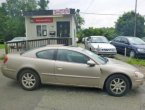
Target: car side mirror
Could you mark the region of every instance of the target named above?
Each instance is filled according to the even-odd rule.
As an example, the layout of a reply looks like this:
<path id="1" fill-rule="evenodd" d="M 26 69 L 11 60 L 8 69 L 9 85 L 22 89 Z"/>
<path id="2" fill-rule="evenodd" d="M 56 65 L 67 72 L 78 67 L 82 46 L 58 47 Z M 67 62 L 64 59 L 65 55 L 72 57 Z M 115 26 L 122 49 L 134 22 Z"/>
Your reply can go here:
<path id="1" fill-rule="evenodd" d="M 96 65 L 94 61 L 90 60 L 88 61 L 87 62 L 87 66 L 88 64 L 91 68 L 92 67 Z"/>

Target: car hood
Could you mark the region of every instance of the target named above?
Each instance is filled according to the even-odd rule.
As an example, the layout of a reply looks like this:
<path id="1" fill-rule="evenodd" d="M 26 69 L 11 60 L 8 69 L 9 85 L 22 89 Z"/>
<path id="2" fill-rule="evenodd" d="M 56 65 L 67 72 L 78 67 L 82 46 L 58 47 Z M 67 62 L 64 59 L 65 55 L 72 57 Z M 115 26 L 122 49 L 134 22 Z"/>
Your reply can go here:
<path id="1" fill-rule="evenodd" d="M 107 49 L 111 49 L 109 48 L 114 49 L 116 48 L 111 44 L 107 43 L 91 43 L 91 45 L 95 48 L 99 48 L 97 47 L 105 49 L 103 48 Z"/>
<path id="2" fill-rule="evenodd" d="M 124 68 L 129 69 L 133 71 L 137 71 L 139 70 L 135 67 L 129 64 L 119 60 L 108 58 L 108 64 L 111 64 L 113 67 L 113 64 L 115 68 L 116 66 L 120 68 Z"/>

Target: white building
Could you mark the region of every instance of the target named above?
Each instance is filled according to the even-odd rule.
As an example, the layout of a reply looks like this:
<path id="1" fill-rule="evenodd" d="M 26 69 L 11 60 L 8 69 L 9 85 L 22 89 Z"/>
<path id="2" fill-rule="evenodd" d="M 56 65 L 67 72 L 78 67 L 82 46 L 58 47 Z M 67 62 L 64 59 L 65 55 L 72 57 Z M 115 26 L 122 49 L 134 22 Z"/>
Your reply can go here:
<path id="1" fill-rule="evenodd" d="M 68 45 L 75 45 L 76 29 L 76 18 L 75 9 L 61 9 L 57 10 L 45 10 L 29 11 L 24 13 L 25 19 L 26 34 L 27 40 L 50 39 L 55 39 L 55 42 L 53 42 L 55 44 L 60 44 L 58 40 L 57 42 L 57 39 L 67 39 L 68 37 L 69 41 L 71 38 L 71 44 L 70 43 L 66 45 Z M 51 45 L 52 43 L 52 41 L 51 40 Z"/>

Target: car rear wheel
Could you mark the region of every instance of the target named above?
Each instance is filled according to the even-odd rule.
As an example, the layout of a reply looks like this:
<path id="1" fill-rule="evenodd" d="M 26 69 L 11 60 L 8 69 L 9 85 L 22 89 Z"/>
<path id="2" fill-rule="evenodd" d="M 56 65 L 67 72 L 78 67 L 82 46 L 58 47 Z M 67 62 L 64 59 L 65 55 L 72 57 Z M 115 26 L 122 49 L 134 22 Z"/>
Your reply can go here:
<path id="1" fill-rule="evenodd" d="M 40 79 L 36 72 L 32 70 L 27 69 L 22 71 L 21 71 L 19 79 L 19 82 L 23 89 L 28 90 L 33 90 L 38 88 L 40 84 Z"/>
<path id="2" fill-rule="evenodd" d="M 132 49 L 130 52 L 130 57 L 133 58 L 135 57 L 135 53 Z"/>
<path id="3" fill-rule="evenodd" d="M 119 75 L 114 75 L 108 78 L 106 82 L 105 86 L 107 93 L 113 96 L 115 96 L 119 97 L 124 95 L 128 93 L 130 89 L 130 83 L 128 79 L 128 78 L 123 75 L 117 74 Z"/>

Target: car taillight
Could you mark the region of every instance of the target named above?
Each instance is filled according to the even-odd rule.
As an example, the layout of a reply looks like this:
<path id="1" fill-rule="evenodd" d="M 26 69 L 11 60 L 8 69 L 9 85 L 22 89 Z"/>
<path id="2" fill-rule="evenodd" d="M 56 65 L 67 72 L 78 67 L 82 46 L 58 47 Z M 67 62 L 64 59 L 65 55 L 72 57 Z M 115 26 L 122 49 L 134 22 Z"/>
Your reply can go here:
<path id="1" fill-rule="evenodd" d="M 8 56 L 6 55 L 5 55 L 3 63 L 5 64 L 8 60 Z"/>

